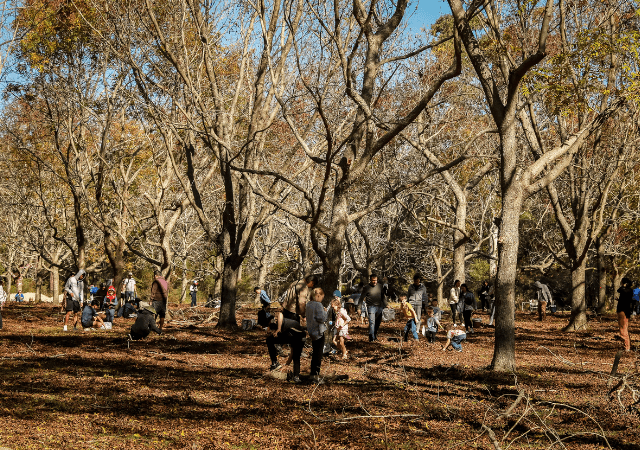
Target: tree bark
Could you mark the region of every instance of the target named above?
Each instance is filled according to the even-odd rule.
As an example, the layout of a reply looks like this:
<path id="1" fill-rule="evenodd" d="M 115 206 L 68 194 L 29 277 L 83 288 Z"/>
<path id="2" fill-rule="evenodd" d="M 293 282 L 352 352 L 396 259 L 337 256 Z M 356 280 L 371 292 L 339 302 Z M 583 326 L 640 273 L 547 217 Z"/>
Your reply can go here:
<path id="1" fill-rule="evenodd" d="M 235 264 L 225 261 L 222 277 L 221 301 L 221 305 L 217 327 L 234 329 L 237 327 L 236 310 L 236 301 L 238 276 L 241 264 Z"/>
<path id="2" fill-rule="evenodd" d="M 580 263 L 572 267 L 571 275 L 572 285 L 571 315 L 569 323 L 564 329 L 564 331 L 578 331 L 586 328 L 587 322 L 585 292 L 586 276 L 586 258 L 583 258 Z"/>
<path id="3" fill-rule="evenodd" d="M 59 270 L 57 266 L 53 265 L 51 269 L 52 283 L 52 292 L 53 300 L 54 304 L 61 304 L 60 297 L 60 289 Z"/>
<path id="4" fill-rule="evenodd" d="M 523 197 L 522 186 L 516 181 L 504 191 L 498 247 L 498 267 L 496 279 L 495 343 L 493 359 L 491 365 L 493 371 L 514 371 L 516 366 L 515 357 L 515 285 L 517 269 L 517 261 L 519 242 L 519 217 L 522 209 Z"/>
<path id="5" fill-rule="evenodd" d="M 458 280 L 462 283 L 465 283 L 465 270 L 466 244 L 467 240 L 464 234 L 459 229 L 466 230 L 467 206 L 466 196 L 464 195 L 457 201 L 456 210 L 456 225 L 458 229 L 454 230 L 454 245 L 453 262 L 454 280 Z"/>
<path id="6" fill-rule="evenodd" d="M 606 265 L 604 247 L 604 243 L 599 239 L 596 244 L 597 257 L 597 268 L 598 284 L 599 288 L 598 293 L 598 299 L 597 310 L 598 314 L 603 314 L 606 310 L 607 288 L 606 290 L 607 276 Z"/>

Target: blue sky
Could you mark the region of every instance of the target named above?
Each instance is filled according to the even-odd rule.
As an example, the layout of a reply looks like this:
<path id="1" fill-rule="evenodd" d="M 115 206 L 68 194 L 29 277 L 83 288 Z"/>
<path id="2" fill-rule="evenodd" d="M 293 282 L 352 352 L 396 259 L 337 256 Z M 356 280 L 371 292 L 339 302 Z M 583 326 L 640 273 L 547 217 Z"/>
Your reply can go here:
<path id="1" fill-rule="evenodd" d="M 412 15 L 409 21 L 409 26 L 412 32 L 415 33 L 419 32 L 420 28 L 423 27 L 427 29 L 432 24 L 442 15 L 450 13 L 450 10 L 448 4 L 445 0 L 418 0 L 410 2 L 407 12 Z"/>

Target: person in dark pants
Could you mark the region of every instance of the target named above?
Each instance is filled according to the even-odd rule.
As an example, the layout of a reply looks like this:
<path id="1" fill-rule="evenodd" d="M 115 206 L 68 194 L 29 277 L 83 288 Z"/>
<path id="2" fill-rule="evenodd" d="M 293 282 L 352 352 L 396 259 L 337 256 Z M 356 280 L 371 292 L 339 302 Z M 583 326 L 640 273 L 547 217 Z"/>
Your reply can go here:
<path id="1" fill-rule="evenodd" d="M 291 352 L 285 364 L 286 367 L 293 362 L 293 374 L 291 381 L 295 383 L 300 383 L 300 360 L 306 336 L 306 332 L 299 322 L 291 319 L 283 318 L 280 326 L 281 328 L 278 333 L 278 323 L 274 320 L 269 325 L 269 334 L 266 340 L 268 350 L 271 362 L 270 371 L 277 370 L 282 368 L 277 359 L 278 353 L 276 345 L 290 344 L 291 348 Z"/>
<path id="2" fill-rule="evenodd" d="M 475 298 L 472 292 L 468 291 L 468 288 L 466 284 L 462 284 L 460 287 L 460 297 L 459 306 L 463 316 L 466 330 L 467 334 L 468 332 L 474 333 L 473 324 L 471 318 L 473 313 L 476 308 Z"/>
<path id="3" fill-rule="evenodd" d="M 488 281 L 484 281 L 479 291 L 478 292 L 478 297 L 480 300 L 480 307 L 483 311 L 487 308 L 489 307 L 490 303 L 489 295 L 490 287 Z"/>
<path id="4" fill-rule="evenodd" d="M 161 270 L 154 270 L 154 279 L 151 286 L 151 291 L 150 298 L 152 302 L 152 306 L 156 312 L 159 318 L 159 329 L 162 330 L 166 315 L 168 296 L 168 284 L 162 275 Z"/>
<path id="5" fill-rule="evenodd" d="M 316 383 L 320 382 L 319 375 L 324 346 L 324 334 L 326 330 L 326 324 L 327 314 L 322 305 L 322 301 L 324 298 L 324 291 L 320 288 L 314 288 L 311 299 L 306 306 L 306 316 L 307 330 L 312 340 L 312 347 L 313 351 L 311 361 L 310 375 L 312 382 Z"/>
<path id="6" fill-rule="evenodd" d="M 190 307 L 196 307 L 197 305 L 197 298 L 198 284 L 197 280 L 193 280 L 193 282 L 191 286 L 190 285 L 191 303 Z"/>
<path id="7" fill-rule="evenodd" d="M 378 279 L 377 274 L 370 274 L 370 282 L 362 289 L 361 300 L 366 301 L 368 311 L 369 323 L 369 341 L 372 342 L 377 341 L 378 332 L 382 318 L 382 311 L 385 306 L 385 299 L 382 286 L 377 283 Z"/>
<path id="8" fill-rule="evenodd" d="M 129 336 L 131 340 L 139 340 L 146 337 L 153 331 L 160 335 L 163 333 L 156 325 L 155 318 L 156 311 L 152 307 L 148 306 L 140 309 L 137 316 L 135 323 L 132 325 Z"/>

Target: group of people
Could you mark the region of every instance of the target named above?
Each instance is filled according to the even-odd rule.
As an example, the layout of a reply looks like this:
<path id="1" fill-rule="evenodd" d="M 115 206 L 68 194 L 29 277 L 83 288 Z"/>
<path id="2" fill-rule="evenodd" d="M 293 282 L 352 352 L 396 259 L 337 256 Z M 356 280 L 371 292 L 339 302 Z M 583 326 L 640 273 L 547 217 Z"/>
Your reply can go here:
<path id="1" fill-rule="evenodd" d="M 343 359 L 348 359 L 348 351 L 345 344 L 350 338 L 349 333 L 350 314 L 357 314 L 361 311 L 366 311 L 365 316 L 368 320 L 368 338 L 370 342 L 378 341 L 383 312 L 387 306 L 387 298 L 391 296 L 388 285 L 378 283 L 378 275 L 372 274 L 367 285 L 353 295 L 345 298 L 339 290 L 335 291 L 331 300 L 323 305 L 325 294 L 321 287 L 317 287 L 318 279 L 314 274 L 290 285 L 278 300 L 281 306 L 275 313 L 271 311 L 272 302 L 266 292 L 259 287 L 255 287 L 255 292 L 259 296 L 262 307 L 258 313 L 257 324 L 267 332 L 266 343 L 271 363 L 270 371 L 280 370 L 289 365 L 293 366 L 291 380 L 296 383 L 300 382 L 300 360 L 308 333 L 311 350 L 310 381 L 318 382 L 323 355 L 332 352 L 331 343 Z M 446 331 L 446 341 L 442 347 L 443 352 L 450 347 L 457 351 L 462 351 L 462 343 L 466 338 L 466 333 L 474 331 L 471 316 L 476 307 L 474 295 L 468 291 L 466 285 L 457 282 L 454 288 L 458 299 L 452 311 L 461 312 L 466 329 L 462 329 L 453 316 L 453 322 L 442 326 L 442 311 L 438 306 L 438 302 L 427 293 L 420 275 L 416 275 L 407 293 L 402 293 L 398 296 L 401 304 L 400 311 L 406 321 L 402 334 L 403 340 L 407 342 L 410 334 L 418 342 L 420 333 L 430 343 L 434 343 L 439 330 Z M 283 356 L 282 345 L 290 345 L 291 351 L 283 367 L 278 361 L 278 356 Z M 481 291 L 481 295 L 488 294 L 489 290 Z M 458 310 L 457 302 L 462 305 Z"/>
<path id="2" fill-rule="evenodd" d="M 73 317 L 73 328 L 77 328 L 78 321 L 85 332 L 97 328 L 110 329 L 115 317 L 119 302 L 118 317 L 135 318 L 135 322 L 132 326 L 129 336 L 132 340 L 141 339 L 149 335 L 151 331 L 161 334 L 166 316 L 168 297 L 168 285 L 159 270 L 155 270 L 150 292 L 150 303 L 141 302 L 138 296 L 136 282 L 131 272 L 122 280 L 120 301 L 118 300 L 115 289 L 110 280 L 98 289 L 89 289 L 91 297 L 87 302 L 84 298 L 84 281 L 87 273 L 81 268 L 78 273 L 68 278 L 65 284 L 63 308 L 65 313 L 63 331 L 68 331 L 69 320 Z"/>

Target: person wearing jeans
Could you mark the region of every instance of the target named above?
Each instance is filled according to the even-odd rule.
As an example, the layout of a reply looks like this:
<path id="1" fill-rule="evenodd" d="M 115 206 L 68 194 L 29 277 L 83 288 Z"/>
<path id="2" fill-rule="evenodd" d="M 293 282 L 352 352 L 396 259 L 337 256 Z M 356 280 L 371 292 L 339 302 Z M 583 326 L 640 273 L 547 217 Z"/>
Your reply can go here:
<path id="1" fill-rule="evenodd" d="M 427 298 L 426 289 L 425 285 L 421 281 L 421 274 L 415 274 L 413 278 L 414 282 L 409 286 L 407 295 L 410 303 L 414 310 L 416 314 L 416 323 L 421 323 L 422 307 L 423 300 Z"/>
<path id="2" fill-rule="evenodd" d="M 372 342 L 377 341 L 378 331 L 381 323 L 382 317 L 382 312 L 383 308 L 380 306 L 368 306 L 367 309 L 368 313 L 369 327 L 369 341 Z"/>
<path id="3" fill-rule="evenodd" d="M 456 328 L 453 324 L 448 324 L 446 328 L 447 332 L 447 343 L 443 346 L 442 351 L 446 351 L 449 345 L 456 351 L 461 352 L 462 350 L 461 342 L 466 339 L 466 334 L 463 330 Z"/>
<path id="4" fill-rule="evenodd" d="M 412 304 L 407 302 L 406 295 L 402 294 L 400 297 L 401 303 L 401 311 L 404 317 L 407 321 L 403 331 L 403 339 L 405 342 L 408 341 L 408 335 L 410 331 L 413 336 L 414 341 L 418 341 L 419 339 L 417 331 L 416 320 L 416 313 L 414 309 Z"/>
<path id="5" fill-rule="evenodd" d="M 385 305 L 385 298 L 382 286 L 377 283 L 378 279 L 377 274 L 370 274 L 370 283 L 363 287 L 362 293 L 360 299 L 362 301 L 366 301 L 368 311 L 369 323 L 369 341 L 372 342 L 377 340 L 378 331 L 382 320 L 382 311 Z"/>

